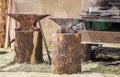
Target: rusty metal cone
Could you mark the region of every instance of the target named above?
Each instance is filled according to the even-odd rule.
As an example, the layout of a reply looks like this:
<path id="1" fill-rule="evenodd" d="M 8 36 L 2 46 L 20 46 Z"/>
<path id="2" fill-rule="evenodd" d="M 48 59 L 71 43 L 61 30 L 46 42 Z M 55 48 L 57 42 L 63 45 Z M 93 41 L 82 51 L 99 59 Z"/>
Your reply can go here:
<path id="1" fill-rule="evenodd" d="M 21 24 L 22 28 L 27 29 L 32 29 L 32 25 L 34 25 L 37 21 L 42 19 L 50 15 L 48 14 L 41 14 L 43 15 L 35 14 L 6 14 L 9 16 L 13 18 Z"/>
<path id="2" fill-rule="evenodd" d="M 33 19 L 34 21 L 43 19 L 44 18 L 50 15 L 48 14 L 41 14 L 43 15 L 35 14 L 6 14 L 9 16 L 20 22 L 23 20 L 29 21 L 27 20 Z"/>
<path id="3" fill-rule="evenodd" d="M 71 27 L 75 25 L 80 23 L 81 21 L 85 21 L 83 19 L 75 18 L 49 18 L 52 20 L 60 26 L 63 27 Z"/>

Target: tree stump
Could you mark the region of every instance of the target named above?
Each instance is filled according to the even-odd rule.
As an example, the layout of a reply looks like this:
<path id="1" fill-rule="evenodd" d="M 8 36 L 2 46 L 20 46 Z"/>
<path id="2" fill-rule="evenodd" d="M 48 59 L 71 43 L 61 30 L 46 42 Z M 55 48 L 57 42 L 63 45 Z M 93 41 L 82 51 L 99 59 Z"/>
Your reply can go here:
<path id="1" fill-rule="evenodd" d="M 34 32 L 31 30 L 25 30 L 27 31 L 23 30 L 16 30 L 15 33 L 16 31 L 15 36 L 15 54 L 14 61 L 20 63 L 34 63 L 41 62 L 45 61 L 43 60 L 42 45 L 42 36 L 40 31 L 34 31 Z"/>
<path id="2" fill-rule="evenodd" d="M 81 44 L 81 54 L 82 52 L 81 60 L 82 62 L 86 62 L 90 60 L 91 58 L 91 53 L 92 53 L 91 49 L 91 45 L 89 44 Z"/>
<path id="3" fill-rule="evenodd" d="M 43 62 L 43 57 L 42 48 L 42 36 L 41 32 L 39 32 L 39 27 L 36 26 L 36 23 L 37 21 L 42 19 L 50 15 L 48 14 L 44 14 L 40 15 L 36 14 L 9 14 L 7 15 L 13 18 L 19 22 L 20 24 L 20 26 L 15 28 L 16 32 L 15 30 L 15 60 L 14 58 L 15 62 L 26 63 L 35 63 L 39 61 L 39 62 Z M 37 33 L 34 31 L 37 31 L 38 33 L 37 35 L 33 33 Z M 37 47 L 40 46 L 41 46 L 41 47 Z"/>
<path id="4" fill-rule="evenodd" d="M 71 74 L 81 72 L 81 35 L 79 34 L 70 34 L 64 33 L 62 34 L 55 34 L 53 38 L 54 38 L 52 44 L 52 50 L 53 48 L 52 55 L 52 73 L 59 74 L 64 74 L 62 73 Z"/>

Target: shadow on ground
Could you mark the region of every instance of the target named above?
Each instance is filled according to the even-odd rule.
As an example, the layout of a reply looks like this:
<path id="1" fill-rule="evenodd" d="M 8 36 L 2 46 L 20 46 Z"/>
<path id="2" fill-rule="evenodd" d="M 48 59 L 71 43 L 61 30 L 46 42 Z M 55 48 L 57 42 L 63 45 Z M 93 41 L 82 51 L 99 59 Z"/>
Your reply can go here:
<path id="1" fill-rule="evenodd" d="M 0 55 L 3 55 L 9 53 L 5 51 L 0 51 Z"/>

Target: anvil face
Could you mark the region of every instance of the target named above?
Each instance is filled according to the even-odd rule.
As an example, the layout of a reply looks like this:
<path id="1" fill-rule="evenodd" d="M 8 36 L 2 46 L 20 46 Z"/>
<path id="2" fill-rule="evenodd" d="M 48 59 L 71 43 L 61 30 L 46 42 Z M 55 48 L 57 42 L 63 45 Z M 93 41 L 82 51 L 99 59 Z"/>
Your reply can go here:
<path id="1" fill-rule="evenodd" d="M 32 29 L 34 24 L 39 20 L 40 20 L 48 16 L 49 16 L 49 14 L 45 14 L 41 15 L 37 14 L 6 14 L 11 17 L 17 21 L 21 24 L 21 29 Z"/>
<path id="2" fill-rule="evenodd" d="M 73 18 L 49 18 L 52 20 L 60 26 L 63 27 L 67 27 L 65 28 L 75 26 L 77 24 L 85 20 L 81 19 Z"/>

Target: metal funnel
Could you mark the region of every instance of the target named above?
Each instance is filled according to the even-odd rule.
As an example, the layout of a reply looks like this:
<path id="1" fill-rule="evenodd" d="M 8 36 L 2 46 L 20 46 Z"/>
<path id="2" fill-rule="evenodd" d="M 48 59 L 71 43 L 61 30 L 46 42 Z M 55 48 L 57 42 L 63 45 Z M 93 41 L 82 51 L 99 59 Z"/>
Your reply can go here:
<path id="1" fill-rule="evenodd" d="M 59 25 L 59 26 L 68 28 L 74 26 L 79 23 L 85 20 L 81 19 L 75 18 L 49 18 L 52 20 Z"/>
<path id="2" fill-rule="evenodd" d="M 32 29 L 34 24 L 39 20 L 40 20 L 48 16 L 49 16 L 49 14 L 45 14 L 41 15 L 37 14 L 6 14 L 9 16 L 13 18 L 21 24 L 21 29 Z"/>

